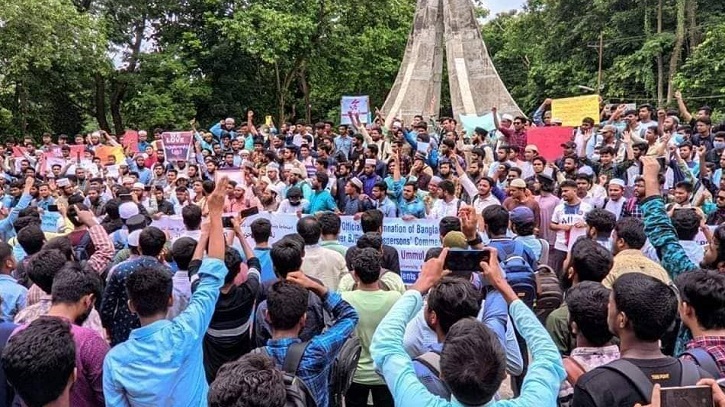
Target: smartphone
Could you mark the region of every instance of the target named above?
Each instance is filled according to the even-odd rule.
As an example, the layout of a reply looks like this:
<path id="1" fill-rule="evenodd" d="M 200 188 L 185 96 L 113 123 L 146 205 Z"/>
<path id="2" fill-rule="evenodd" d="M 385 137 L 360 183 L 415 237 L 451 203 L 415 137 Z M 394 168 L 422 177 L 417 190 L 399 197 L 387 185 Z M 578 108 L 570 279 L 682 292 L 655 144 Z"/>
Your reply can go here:
<path id="1" fill-rule="evenodd" d="M 490 251 L 486 250 L 449 250 L 445 260 L 444 269 L 450 270 L 453 275 L 469 276 L 474 272 L 480 271 L 480 262 L 488 262 L 490 259 Z"/>
<path id="2" fill-rule="evenodd" d="M 667 167 L 667 162 L 666 158 L 662 157 L 658 157 L 657 159 L 660 165 L 660 173 L 664 173 L 666 171 Z"/>
<path id="3" fill-rule="evenodd" d="M 51 212 L 58 212 L 58 205 L 52 204 L 54 205 L 48 205 L 48 211 Z"/>
<path id="4" fill-rule="evenodd" d="M 240 211 L 239 214 L 241 218 L 246 218 L 255 215 L 259 213 L 259 211 L 258 207 L 254 206 Z"/>
<path id="5" fill-rule="evenodd" d="M 682 387 L 677 387 L 661 388 L 661 407 L 707 407 L 713 406 L 714 402 L 713 401 L 712 390 L 710 386 L 686 386 Z"/>
<path id="6" fill-rule="evenodd" d="M 223 228 L 225 228 L 229 229 L 233 228 L 232 219 L 232 217 L 222 217 L 222 224 Z"/>

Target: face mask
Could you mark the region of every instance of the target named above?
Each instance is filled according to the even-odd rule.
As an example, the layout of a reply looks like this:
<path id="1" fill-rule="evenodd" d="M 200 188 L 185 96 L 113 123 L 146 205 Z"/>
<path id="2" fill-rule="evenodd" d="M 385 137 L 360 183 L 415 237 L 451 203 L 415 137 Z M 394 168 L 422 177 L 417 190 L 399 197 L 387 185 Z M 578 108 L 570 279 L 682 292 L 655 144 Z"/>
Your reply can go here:
<path id="1" fill-rule="evenodd" d="M 591 159 L 593 160 L 591 161 L 599 161 L 600 159 L 600 155 L 595 153 L 596 154 L 593 154 Z"/>
<path id="2" fill-rule="evenodd" d="M 289 200 L 289 204 L 292 206 L 299 206 L 301 203 L 301 201 L 294 202 L 290 201 Z"/>
<path id="3" fill-rule="evenodd" d="M 717 149 L 721 149 L 725 148 L 725 142 L 723 142 L 715 141 L 713 144 L 714 148 Z"/>
<path id="4" fill-rule="evenodd" d="M 679 145 L 680 144 L 684 141 L 684 136 L 678 133 L 675 133 L 674 136 L 675 143 Z M 725 143 L 723 143 L 724 145 L 725 148 Z"/>

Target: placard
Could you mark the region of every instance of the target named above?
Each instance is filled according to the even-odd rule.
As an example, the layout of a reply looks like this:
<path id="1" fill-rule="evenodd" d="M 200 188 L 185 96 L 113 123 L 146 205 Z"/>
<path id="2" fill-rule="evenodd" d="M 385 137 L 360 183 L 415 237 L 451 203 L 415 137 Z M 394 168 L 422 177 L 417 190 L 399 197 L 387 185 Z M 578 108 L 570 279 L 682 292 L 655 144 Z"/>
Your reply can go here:
<path id="1" fill-rule="evenodd" d="M 369 107 L 369 96 L 343 96 L 341 100 L 341 124 L 347 125 L 352 124 L 348 115 L 348 112 L 352 112 L 354 117 L 355 116 L 359 115 L 361 123 L 368 123 Z"/>
<path id="2" fill-rule="evenodd" d="M 599 122 L 599 94 L 557 99 L 553 99 L 551 104 L 552 110 L 552 118 L 554 118 L 562 120 L 562 125 L 575 127 L 581 125 L 583 119 L 587 117 L 592 118 L 595 122 Z"/>
<path id="3" fill-rule="evenodd" d="M 527 132 L 527 143 L 538 147 L 539 155 L 545 158 L 550 162 L 562 156 L 563 152 L 561 144 L 572 140 L 573 131 L 572 127 L 547 126 L 543 127 L 530 128 Z"/>
<path id="4" fill-rule="evenodd" d="M 166 132 L 162 133 L 162 140 L 166 162 L 188 161 L 189 157 L 190 149 L 193 139 L 193 133 L 189 131 L 190 132 Z"/>

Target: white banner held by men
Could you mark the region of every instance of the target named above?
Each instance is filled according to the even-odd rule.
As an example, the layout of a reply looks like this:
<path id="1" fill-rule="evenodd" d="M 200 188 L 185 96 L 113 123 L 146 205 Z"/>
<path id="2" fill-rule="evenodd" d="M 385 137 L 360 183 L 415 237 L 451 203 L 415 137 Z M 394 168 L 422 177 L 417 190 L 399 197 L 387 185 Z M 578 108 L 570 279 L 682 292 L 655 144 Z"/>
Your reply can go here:
<path id="1" fill-rule="evenodd" d="M 383 240 L 385 244 L 396 248 L 399 256 L 401 271 L 401 276 L 407 284 L 411 284 L 416 280 L 428 249 L 435 247 L 440 247 L 438 220 L 422 219 L 405 221 L 400 218 L 385 218 L 383 228 Z M 271 232 L 270 243 L 274 243 L 287 235 L 296 233 L 297 216 L 293 214 L 272 214 L 265 212 L 246 219 L 242 226 L 242 231 L 251 247 L 255 245 L 251 235 L 250 224 L 258 218 L 264 218 L 269 220 L 271 224 Z M 359 221 L 354 220 L 353 216 L 341 216 L 341 229 L 338 241 L 343 245 L 349 247 L 355 245 L 359 237 L 363 234 Z M 164 216 L 152 222 L 152 226 L 168 232 L 172 240 L 182 235 L 185 230 L 181 216 L 175 215 L 173 216 Z"/>
<path id="2" fill-rule="evenodd" d="M 368 123 L 369 107 L 369 96 L 343 96 L 341 100 L 341 124 L 345 124 L 347 125 L 351 124 L 348 112 L 352 112 L 355 115 L 359 115 L 361 123 Z"/>

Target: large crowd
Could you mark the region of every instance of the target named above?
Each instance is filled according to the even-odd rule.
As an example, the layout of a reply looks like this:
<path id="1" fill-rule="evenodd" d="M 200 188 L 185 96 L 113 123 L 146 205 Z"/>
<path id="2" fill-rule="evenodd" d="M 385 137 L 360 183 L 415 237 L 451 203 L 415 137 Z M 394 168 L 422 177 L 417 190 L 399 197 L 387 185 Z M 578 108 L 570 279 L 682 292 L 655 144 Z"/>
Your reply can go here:
<path id="1" fill-rule="evenodd" d="M 193 139 L 188 160 L 165 160 L 163 129 L 139 130 L 137 143 L 100 131 L 74 136 L 46 134 L 17 141 L 8 136 L 0 150 L 0 351 L 0 406 L 210 406 L 217 407 L 348 406 L 658 406 L 688 386 L 698 386 L 687 397 L 701 397 L 692 405 L 725 407 L 725 397 L 717 380 L 725 376 L 725 166 L 725 124 L 713 125 L 706 105 L 691 115 L 678 93 L 678 111 L 654 110 L 650 105 L 602 107 L 600 117 L 583 117 L 556 159 L 546 159 L 526 137 L 531 127 L 560 126 L 547 98 L 530 118 L 493 112 L 495 129 L 465 132 L 455 119 L 417 116 L 409 124 L 378 111 L 366 125 L 353 111 L 347 114 L 350 125 L 305 122 L 255 125 L 252 111 L 240 124 L 230 117 L 202 130 L 192 121 Z M 414 284 L 403 282 L 398 248 L 384 243 L 384 225 L 391 217 L 414 223 L 426 218 L 437 221 L 441 244 L 428 250 Z M 363 233 L 351 248 L 340 243 L 342 215 L 353 216 Z M 268 214 L 297 214 L 296 229 L 279 237 Z M 173 214 L 182 217 L 184 230 L 174 235 L 153 223 Z M 96 156 L 102 146 L 123 147 L 123 159 Z M 470 253 L 476 261 L 463 267 L 457 259 Z M 43 158 L 51 151 L 59 152 L 60 161 Z"/>

